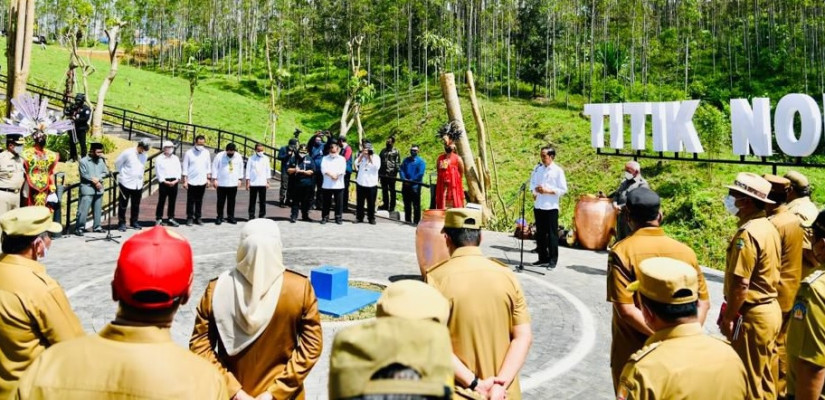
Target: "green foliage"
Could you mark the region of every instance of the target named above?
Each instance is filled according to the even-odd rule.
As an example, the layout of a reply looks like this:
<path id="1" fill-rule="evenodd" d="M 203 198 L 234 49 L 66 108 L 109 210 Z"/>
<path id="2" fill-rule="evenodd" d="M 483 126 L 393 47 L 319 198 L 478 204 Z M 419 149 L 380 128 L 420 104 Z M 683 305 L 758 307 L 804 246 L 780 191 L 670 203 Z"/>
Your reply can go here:
<path id="1" fill-rule="evenodd" d="M 602 64 L 606 70 L 606 75 L 612 78 L 618 77 L 621 71 L 627 66 L 628 58 L 629 58 L 627 52 L 617 45 L 609 41 L 599 45 L 596 51 L 596 60 Z"/>
<path id="2" fill-rule="evenodd" d="M 69 132 L 59 135 L 47 135 L 46 148 L 56 152 L 60 155 L 60 160 L 69 160 L 70 150 L 70 137 L 71 133 Z M 116 149 L 116 145 L 108 136 L 103 136 L 94 140 L 103 144 L 104 148 L 104 154 L 108 154 Z M 87 139 L 87 140 L 87 146 L 93 141 Z M 28 142 L 27 147 L 32 145 L 31 141 Z M 79 148 L 77 153 L 80 153 Z"/>

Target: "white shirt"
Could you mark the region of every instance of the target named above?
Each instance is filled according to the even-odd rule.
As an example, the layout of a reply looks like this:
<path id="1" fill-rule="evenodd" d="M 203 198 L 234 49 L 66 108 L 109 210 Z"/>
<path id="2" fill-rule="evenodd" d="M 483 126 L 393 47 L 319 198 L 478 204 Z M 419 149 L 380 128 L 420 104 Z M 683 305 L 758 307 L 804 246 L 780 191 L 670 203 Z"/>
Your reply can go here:
<path id="1" fill-rule="evenodd" d="M 115 168 L 118 172 L 118 183 L 129 189 L 134 190 L 142 189 L 143 185 L 144 167 L 147 160 L 146 152 L 139 154 L 135 146 L 122 152 L 117 158 L 115 162 Z"/>
<path id="2" fill-rule="evenodd" d="M 211 174 L 211 162 L 209 152 L 205 147 L 202 151 L 198 151 L 194 148 L 187 150 L 184 156 L 182 168 L 182 176 L 187 178 L 186 183 L 190 185 L 198 186 L 207 185 L 207 180 Z"/>
<path id="3" fill-rule="evenodd" d="M 344 189 L 344 175 L 346 171 L 346 160 L 343 156 L 330 154 L 323 157 L 321 164 L 321 172 L 323 175 L 322 189 Z M 326 175 L 329 173 L 337 175 L 337 179 L 333 180 L 330 176 Z"/>
<path id="4" fill-rule="evenodd" d="M 360 158 L 360 161 L 357 165 L 358 174 L 356 180 L 357 185 L 364 187 L 376 187 L 379 181 L 378 174 L 381 164 L 380 156 L 374 154 L 371 156 L 364 156 Z"/>
<path id="5" fill-rule="evenodd" d="M 534 168 L 530 181 L 530 191 L 536 196 L 534 204 L 534 209 L 546 210 L 559 209 L 559 200 L 568 190 L 566 179 L 563 170 L 554 162 L 545 168 L 544 164 L 540 164 Z M 553 190 L 556 194 L 539 194 L 535 189 L 540 186 L 547 190 Z"/>
<path id="6" fill-rule="evenodd" d="M 248 158 L 246 168 L 246 178 L 249 182 L 250 186 L 266 186 L 272 174 L 270 166 L 270 160 L 266 155 L 260 156 L 255 154 Z"/>
<path id="7" fill-rule="evenodd" d="M 156 177 L 158 182 L 163 182 L 170 178 L 179 180 L 181 177 L 181 164 L 179 158 L 174 153 L 169 156 L 163 154 L 155 158 Z"/>
<path id="8" fill-rule="evenodd" d="M 231 159 L 224 151 L 217 154 L 212 163 L 212 178 L 217 179 L 219 187 L 234 187 L 239 185 L 239 180 L 243 179 L 244 175 L 244 169 L 242 157 L 239 153 L 235 152 Z"/>

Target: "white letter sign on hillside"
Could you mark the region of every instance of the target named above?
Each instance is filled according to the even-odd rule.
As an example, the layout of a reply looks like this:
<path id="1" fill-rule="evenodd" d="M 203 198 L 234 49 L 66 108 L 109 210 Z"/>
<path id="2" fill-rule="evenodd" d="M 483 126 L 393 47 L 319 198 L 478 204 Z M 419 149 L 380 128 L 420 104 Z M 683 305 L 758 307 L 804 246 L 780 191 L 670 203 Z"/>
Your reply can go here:
<path id="1" fill-rule="evenodd" d="M 651 103 L 623 103 L 623 113 L 631 116 L 631 146 L 632 150 L 644 150 L 646 146 L 646 116 L 651 114 Z"/>
<path id="2" fill-rule="evenodd" d="M 608 107 L 604 104 L 585 104 L 583 114 L 591 117 L 591 147 L 598 148 L 604 148 L 604 116 L 607 115 Z"/>
<path id="3" fill-rule="evenodd" d="M 822 127 L 822 117 L 814 99 L 807 95 L 801 94 L 790 94 L 783 97 L 777 105 L 775 112 L 775 121 L 776 139 L 779 146 L 785 154 L 797 157 L 806 157 L 814 152 L 820 140 Z M 800 136 L 797 140 L 793 125 L 796 113 L 800 114 L 801 130 Z"/>
<path id="4" fill-rule="evenodd" d="M 753 98 L 753 110 L 746 99 L 730 99 L 732 140 L 734 154 L 741 156 L 749 155 L 752 147 L 755 156 L 769 156 L 773 155 L 770 133 L 770 100 L 766 98 Z"/>

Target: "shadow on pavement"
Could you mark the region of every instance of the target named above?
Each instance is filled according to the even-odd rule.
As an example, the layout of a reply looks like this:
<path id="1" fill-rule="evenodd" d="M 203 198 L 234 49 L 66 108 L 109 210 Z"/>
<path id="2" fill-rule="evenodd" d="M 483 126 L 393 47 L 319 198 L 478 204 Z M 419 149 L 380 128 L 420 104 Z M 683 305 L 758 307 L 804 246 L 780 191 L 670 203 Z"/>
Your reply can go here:
<path id="1" fill-rule="evenodd" d="M 571 265 L 566 268 L 572 269 L 578 272 L 590 275 L 600 275 L 607 276 L 607 271 L 601 268 L 597 268 L 581 265 Z"/>
<path id="2" fill-rule="evenodd" d="M 402 280 L 416 280 L 424 282 L 423 281 L 423 277 L 419 275 L 393 275 L 388 278 L 389 282 L 394 282 Z"/>

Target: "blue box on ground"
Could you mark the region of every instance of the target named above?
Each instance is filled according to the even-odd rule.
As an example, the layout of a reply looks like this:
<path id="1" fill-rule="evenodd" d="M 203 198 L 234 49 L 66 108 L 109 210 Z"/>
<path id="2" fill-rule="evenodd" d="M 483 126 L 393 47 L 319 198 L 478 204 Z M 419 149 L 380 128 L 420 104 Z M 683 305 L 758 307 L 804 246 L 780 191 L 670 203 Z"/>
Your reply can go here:
<path id="1" fill-rule="evenodd" d="M 335 300 L 347 296 L 348 292 L 348 270 L 344 268 L 324 265 L 311 271 L 310 280 L 317 297 L 324 300 Z"/>
<path id="2" fill-rule="evenodd" d="M 353 287 L 349 287 L 347 296 L 333 300 L 318 299 L 318 306 L 321 313 L 337 317 L 351 313 L 376 302 L 382 293 Z"/>

